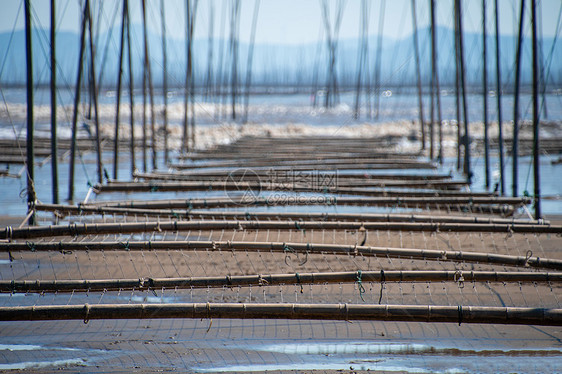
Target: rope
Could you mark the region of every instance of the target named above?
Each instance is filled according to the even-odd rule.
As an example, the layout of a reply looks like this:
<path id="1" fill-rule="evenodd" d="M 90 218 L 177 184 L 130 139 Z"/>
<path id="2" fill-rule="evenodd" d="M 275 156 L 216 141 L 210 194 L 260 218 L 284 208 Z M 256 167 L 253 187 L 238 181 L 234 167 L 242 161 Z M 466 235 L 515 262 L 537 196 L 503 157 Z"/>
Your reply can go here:
<path id="1" fill-rule="evenodd" d="M 299 273 L 295 273 L 296 278 L 297 280 L 297 284 L 301 285 L 300 286 L 300 293 L 302 294 L 304 292 L 303 289 L 303 285 L 302 285 Z"/>
<path id="2" fill-rule="evenodd" d="M 382 299 L 383 295 L 383 291 L 385 282 L 385 275 L 384 270 L 381 269 L 380 274 L 381 280 L 381 284 L 379 298 L 378 304 L 381 304 Z"/>
<path id="3" fill-rule="evenodd" d="M 361 270 L 358 270 L 357 273 L 357 278 L 356 280 L 358 287 L 359 294 L 362 301 L 365 302 L 363 295 L 366 291 L 362 283 L 362 274 Z"/>

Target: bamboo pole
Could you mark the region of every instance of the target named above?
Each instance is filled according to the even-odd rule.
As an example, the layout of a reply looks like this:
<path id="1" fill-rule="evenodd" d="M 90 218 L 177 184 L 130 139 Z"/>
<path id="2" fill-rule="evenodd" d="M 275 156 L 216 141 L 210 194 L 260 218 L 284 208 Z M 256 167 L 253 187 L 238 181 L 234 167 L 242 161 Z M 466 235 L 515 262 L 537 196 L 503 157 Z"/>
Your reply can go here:
<path id="1" fill-rule="evenodd" d="M 517 49 L 515 59 L 515 74 L 514 81 L 515 79 L 514 98 L 513 131 L 512 154 L 512 196 L 518 196 L 518 156 L 519 122 L 519 96 L 520 84 L 521 62 L 523 35 L 523 30 L 525 7 L 525 0 L 520 0 L 520 10 L 518 32 Z"/>
<path id="2" fill-rule="evenodd" d="M 61 242 L 55 243 L 34 242 L 18 243 L 0 243 L 0 252 L 26 252 L 33 251 L 37 252 L 86 251 L 106 251 L 115 250 L 138 251 L 171 250 L 179 250 L 234 251 L 241 250 L 251 252 L 266 251 L 296 255 L 325 254 L 359 256 L 369 257 L 408 258 L 419 260 L 444 261 L 463 263 L 478 263 L 497 264 L 505 266 L 518 266 L 539 268 L 562 269 L 562 260 L 532 257 L 532 252 L 524 256 L 519 256 L 480 252 L 398 248 L 308 243 L 254 242 L 230 241 L 155 241 L 115 242 Z"/>
<path id="3" fill-rule="evenodd" d="M 337 320 L 346 321 L 359 320 L 382 321 L 434 322 L 496 324 L 535 325 L 562 326 L 562 309 L 550 308 L 469 306 L 404 305 L 342 304 L 293 304 L 187 303 L 163 304 L 100 304 L 31 306 L 11 307 L 0 307 L 0 321 L 74 320 L 82 320 L 86 322 L 99 319 L 146 319 L 165 318 L 218 319 L 222 318 L 233 319 L 274 319 Z"/>
<path id="4" fill-rule="evenodd" d="M 422 197 L 414 198 L 396 197 L 392 198 L 382 197 L 349 198 L 345 197 L 314 197 L 310 198 L 285 196 L 280 198 L 254 198 L 249 196 L 237 199 L 229 198 L 197 199 L 177 200 L 113 202 L 102 202 L 90 205 L 95 206 L 155 209 L 210 209 L 222 207 L 257 206 L 307 206 L 316 205 L 335 206 L 348 205 L 371 206 L 383 206 L 397 208 L 406 208 L 421 207 L 428 209 L 452 208 L 461 212 L 478 212 L 490 214 L 512 215 L 516 206 L 531 203 L 529 198 L 512 198 L 446 197 L 434 198 Z"/>
<path id="5" fill-rule="evenodd" d="M 484 138 L 484 174 L 486 191 L 490 189 L 490 163 L 489 156 L 488 115 L 488 89 L 487 56 L 487 35 L 486 26 L 487 19 L 486 0 L 482 0 L 482 34 L 483 49 L 482 53 L 483 63 L 483 74 L 482 78 L 483 84 L 483 116 Z"/>
<path id="6" fill-rule="evenodd" d="M 148 44 L 148 38 L 146 16 L 146 0 L 142 0 L 142 10 L 143 32 L 144 61 L 143 65 L 145 77 L 144 78 L 148 84 L 150 103 L 150 112 L 151 118 L 150 122 L 151 128 L 151 138 L 152 160 L 153 169 L 157 169 L 157 148 L 156 135 L 155 118 L 154 97 L 154 93 L 150 60 L 150 56 Z"/>
<path id="7" fill-rule="evenodd" d="M 285 170 L 289 171 L 332 170 L 363 170 L 367 169 L 376 170 L 391 170 L 396 169 L 400 170 L 411 169 L 437 169 L 433 163 L 414 162 L 406 163 L 393 163 L 398 160 L 390 161 L 386 160 L 381 162 L 375 163 L 352 163 L 350 160 L 349 163 L 337 163 L 333 164 L 321 162 L 317 163 L 302 163 L 293 165 L 289 164 L 276 165 L 266 162 L 252 162 L 254 163 L 239 161 L 241 162 L 206 164 L 181 164 L 169 163 L 169 167 L 173 169 L 184 170 L 189 170 L 228 167 L 237 169 L 251 167 L 261 168 L 263 170 L 270 170 L 274 168 L 275 172 Z"/>
<path id="8" fill-rule="evenodd" d="M 77 125 L 79 108 L 83 69 L 83 59 L 85 46 L 86 24 L 88 21 L 88 12 L 89 0 L 86 0 L 84 6 L 82 17 L 81 29 L 80 44 L 77 73 L 77 78 L 75 86 L 74 105 L 72 123 L 72 138 L 70 146 L 69 173 L 69 180 L 68 201 L 72 202 L 74 198 L 74 181 L 77 139 Z"/>
<path id="9" fill-rule="evenodd" d="M 416 4 L 415 0 L 411 0 L 412 15 L 413 25 L 414 30 L 413 31 L 414 53 L 416 69 L 416 73 L 418 96 L 418 104 L 420 127 L 422 139 L 421 140 L 421 150 L 426 150 L 426 135 L 424 119 L 423 110 L 422 90 L 421 79 L 420 62 L 418 40 L 417 20 L 416 11 Z"/>
<path id="10" fill-rule="evenodd" d="M 163 95 L 163 107 L 162 111 L 163 115 L 163 125 L 164 147 L 164 166 L 168 163 L 169 159 L 168 136 L 168 92 L 167 49 L 166 29 L 165 12 L 164 0 L 161 0 L 160 4 L 161 26 L 162 54 L 163 53 L 162 73 L 163 79 L 162 83 Z"/>
<path id="11" fill-rule="evenodd" d="M 26 177 L 27 185 L 27 197 L 28 213 L 33 212 L 36 199 L 34 181 L 34 99 L 33 92 L 34 88 L 33 77 L 32 37 L 31 10 L 31 5 L 30 0 L 25 0 L 25 27 L 26 49 L 26 60 L 27 88 L 26 92 L 27 96 L 27 127 L 26 138 L 27 152 L 26 157 L 27 173 Z M 35 224 L 35 215 L 31 214 L 29 221 L 30 226 Z"/>
<path id="12" fill-rule="evenodd" d="M 501 87 L 501 74 L 500 51 L 499 24 L 499 13 L 498 0 L 494 0 L 495 20 L 495 25 L 496 69 L 496 91 L 498 119 L 498 129 L 499 159 L 500 177 L 499 186 L 501 195 L 504 195 L 505 191 L 504 170 L 503 145 L 502 113 L 502 105 L 501 100 L 502 96 Z"/>
<path id="13" fill-rule="evenodd" d="M 462 19 L 463 17 L 461 0 L 454 0 L 457 7 L 457 16 L 459 39 L 460 82 L 462 90 L 462 100 L 464 123 L 464 157 L 463 170 L 469 184 L 471 184 L 472 178 L 470 155 L 470 140 L 469 125 L 467 105 L 467 96 L 465 78 L 464 48 Z"/>
<path id="14" fill-rule="evenodd" d="M 120 114 L 121 92 L 123 73 L 123 62 L 125 49 L 124 45 L 125 41 L 125 35 L 127 4 L 127 0 L 123 1 L 121 24 L 119 55 L 118 66 L 118 77 L 116 97 L 116 112 L 115 117 L 114 138 L 113 161 L 113 179 L 118 180 L 119 151 L 119 130 Z"/>
<path id="15" fill-rule="evenodd" d="M 39 292 L 88 292 L 122 290 L 142 290 L 208 288 L 240 287 L 286 285 L 317 284 L 330 284 L 366 282 L 455 282 L 462 286 L 466 282 L 513 282 L 524 283 L 545 282 L 550 284 L 562 282 L 562 272 L 506 272 L 484 271 L 398 271 L 391 270 L 371 271 L 359 271 L 348 272 L 304 273 L 293 274 L 247 275 L 232 275 L 212 277 L 154 278 L 148 277 L 129 279 L 92 279 L 70 280 L 0 280 L 0 292 L 20 293 Z"/>
<path id="16" fill-rule="evenodd" d="M 192 71 L 191 46 L 192 41 L 191 14 L 191 0 L 185 0 L 186 14 L 186 19 L 185 23 L 186 29 L 186 58 L 187 66 L 185 78 L 184 97 L 182 139 L 181 149 L 182 153 L 186 153 L 190 151 L 189 142 L 189 136 L 188 132 L 189 128 L 188 116 L 189 108 L 190 83 Z"/>
<path id="17" fill-rule="evenodd" d="M 135 141 L 134 110 L 134 80 L 133 76 L 132 55 L 130 21 L 130 16 L 128 0 L 124 0 L 124 5 L 126 9 L 127 42 L 128 56 L 129 86 L 129 93 L 130 115 L 130 144 L 131 172 L 131 176 L 133 175 L 136 169 Z"/>
<path id="18" fill-rule="evenodd" d="M 380 230 L 389 231 L 432 232 L 469 232 L 562 234 L 562 225 L 521 224 L 469 223 L 437 222 L 356 222 L 334 221 L 305 221 L 301 220 L 289 221 L 230 220 L 201 220 L 175 221 L 107 223 L 76 224 L 16 228 L 6 227 L 0 234 L 3 234 L 3 238 L 9 240 L 53 237 L 58 236 L 76 236 L 119 233 L 130 233 L 164 231 L 221 230 L 285 230 L 289 231 L 320 230 L 346 230 L 369 231 Z"/>
<path id="19" fill-rule="evenodd" d="M 454 30 L 454 34 L 455 42 L 454 40 L 455 56 L 455 110 L 457 126 L 456 127 L 457 138 L 456 151 L 457 161 L 456 166 L 457 170 L 461 170 L 461 145 L 462 141 L 461 126 L 461 117 L 460 94 L 460 84 L 459 43 L 459 34 L 456 1 L 453 7 Z"/>
<path id="20" fill-rule="evenodd" d="M 99 116 L 98 97 L 98 90 L 96 78 L 95 55 L 95 49 L 93 44 L 92 19 L 89 0 L 87 2 L 88 22 L 90 58 L 90 81 L 92 89 L 92 95 L 94 106 L 94 121 L 96 132 L 95 140 L 96 148 L 96 161 L 97 166 L 96 170 L 98 178 L 98 183 L 103 183 L 103 176 L 102 172 L 103 168 L 102 161 L 102 152 Z"/>
<path id="21" fill-rule="evenodd" d="M 326 175 L 300 175 L 298 179 L 305 179 L 297 185 L 303 186 L 310 185 L 316 185 L 316 190 L 320 189 L 320 183 L 329 186 L 330 191 L 337 187 L 360 187 L 364 191 L 365 187 L 393 188 L 424 189 L 449 190 L 459 190 L 467 186 L 466 181 L 409 181 L 405 180 L 401 181 L 360 179 L 346 179 L 340 180 L 336 176 Z M 258 176 L 248 177 L 244 177 L 244 182 L 260 183 L 262 186 L 267 187 L 278 184 L 286 189 L 290 186 L 291 190 L 297 184 L 293 178 L 288 177 L 272 177 L 267 180 L 263 180 Z M 189 178 L 182 178 L 150 176 L 145 178 L 137 174 L 136 177 L 152 181 L 156 181 L 170 183 L 170 181 L 179 181 L 195 183 L 195 182 L 204 183 L 215 180 L 213 177 Z M 474 194 L 478 195 L 492 196 L 492 194 L 484 192 Z M 225 181 L 229 180 L 228 176 L 223 176 Z M 306 178 L 310 179 L 310 182 L 306 183 Z M 465 194 L 471 194 L 468 192 L 459 192 Z M 334 182 L 330 184 L 327 182 Z"/>
<path id="22" fill-rule="evenodd" d="M 540 175 L 540 164 L 539 159 L 540 155 L 539 132 L 539 114 L 538 100 L 539 92 L 538 88 L 539 80 L 538 54 L 537 37 L 536 0 L 531 0 L 532 24 L 532 61 L 533 83 L 532 101 L 533 107 L 533 160 L 534 182 L 534 197 L 535 219 L 540 219 L 542 215 L 541 210 Z"/>
<path id="23" fill-rule="evenodd" d="M 453 177 L 449 174 L 409 174 L 387 173 L 366 174 L 364 173 L 348 173 L 344 174 L 337 174 L 338 181 L 348 179 L 367 180 L 383 180 L 406 181 L 428 181 L 428 182 L 449 180 Z M 212 181 L 222 177 L 226 177 L 233 171 L 223 170 L 196 172 L 198 173 L 180 172 L 175 172 L 171 173 L 160 171 L 156 171 L 152 173 L 136 173 L 134 176 L 138 178 L 147 179 L 192 180 L 204 180 L 199 178 L 211 178 Z M 265 170 L 253 169 L 254 173 L 257 177 L 267 176 L 271 176 L 271 171 Z M 330 176 L 336 173 L 323 172 L 317 174 L 321 176 Z M 302 173 L 303 176 L 311 175 L 314 173 Z M 285 174 L 287 177 L 293 174 Z"/>
<path id="24" fill-rule="evenodd" d="M 124 214 L 148 216 L 168 216 L 177 220 L 182 218 L 189 219 L 197 217 L 206 217 L 212 219 L 219 217 L 226 219 L 260 220 L 292 220 L 299 221 L 303 220 L 342 221 L 389 222 L 414 222 L 479 224 L 520 225 L 551 225 L 550 221 L 482 217 L 474 216 L 454 216 L 450 215 L 444 216 L 408 214 L 383 214 L 323 213 L 301 212 L 292 213 L 284 212 L 272 212 L 225 211 L 191 210 L 186 208 L 177 210 L 170 209 L 166 210 L 129 208 L 117 208 L 107 207 L 62 205 L 54 204 L 38 204 L 36 207 L 37 211 L 48 211 L 60 214 L 99 214 L 103 215 L 112 214 Z"/>
<path id="25" fill-rule="evenodd" d="M 378 189 L 347 187 L 338 187 L 336 180 L 327 178 L 326 180 L 311 180 L 308 184 L 291 181 L 261 182 L 259 180 L 214 182 L 210 181 L 152 182 L 113 182 L 103 185 L 96 184 L 93 191 L 97 194 L 116 192 L 152 192 L 209 191 L 213 190 L 234 191 L 244 191 L 244 189 L 251 189 L 257 191 L 276 191 L 309 192 L 337 194 L 352 194 L 360 196 L 413 197 L 443 197 L 447 196 L 462 197 L 494 197 L 494 195 L 486 192 L 476 192 L 449 190 L 421 191 L 390 190 L 383 187 L 392 187 L 415 188 L 404 184 L 391 183 L 387 184 L 382 183 L 374 187 L 382 187 Z M 419 188 L 439 188 L 438 184 L 427 183 L 418 185 Z"/>
<path id="26" fill-rule="evenodd" d="M 55 0 L 51 0 L 50 25 L 50 66 L 51 72 L 50 89 L 51 111 L 51 167 L 52 189 L 52 196 L 53 204 L 59 204 L 58 166 L 57 147 L 57 120 L 56 77 L 56 9 Z"/>

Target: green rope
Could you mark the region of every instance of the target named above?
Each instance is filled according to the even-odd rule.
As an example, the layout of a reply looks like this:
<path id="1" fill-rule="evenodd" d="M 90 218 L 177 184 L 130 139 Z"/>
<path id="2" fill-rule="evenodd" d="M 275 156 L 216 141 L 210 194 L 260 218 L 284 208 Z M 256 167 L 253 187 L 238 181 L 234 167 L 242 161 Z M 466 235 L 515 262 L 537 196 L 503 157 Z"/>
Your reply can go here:
<path id="1" fill-rule="evenodd" d="M 362 274 L 361 270 L 358 270 L 357 273 L 357 277 L 356 281 L 358 286 L 359 294 L 362 301 L 365 302 L 363 295 L 366 291 L 362 283 Z"/>
<path id="2" fill-rule="evenodd" d="M 34 242 L 26 241 L 26 244 L 31 251 L 34 252 L 35 252 L 36 248 L 36 244 Z"/>
<path id="3" fill-rule="evenodd" d="M 303 289 L 303 285 L 302 285 L 299 273 L 295 273 L 296 278 L 297 280 L 297 284 L 301 285 L 300 286 L 300 292 L 301 294 L 304 293 Z"/>

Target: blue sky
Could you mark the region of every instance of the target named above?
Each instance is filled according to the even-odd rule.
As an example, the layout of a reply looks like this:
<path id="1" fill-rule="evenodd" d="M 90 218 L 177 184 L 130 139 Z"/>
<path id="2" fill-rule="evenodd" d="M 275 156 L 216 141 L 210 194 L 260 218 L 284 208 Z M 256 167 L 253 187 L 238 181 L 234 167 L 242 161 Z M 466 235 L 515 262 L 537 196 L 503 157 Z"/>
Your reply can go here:
<path id="1" fill-rule="evenodd" d="M 323 38 L 323 27 L 320 8 L 321 0 L 261 0 L 256 40 L 259 43 L 275 43 L 298 44 L 312 42 Z M 385 19 L 383 32 L 385 37 L 403 38 L 412 32 L 411 0 L 386 0 L 385 5 Z M 195 38 L 205 38 L 208 34 L 211 4 L 214 6 L 215 36 L 220 34 L 222 16 L 228 18 L 230 6 L 233 0 L 199 0 L 195 33 Z M 340 38 L 356 38 L 359 34 L 360 0 L 328 0 L 330 10 L 333 16 L 338 2 L 345 4 L 340 34 Z M 78 32 L 80 17 L 80 0 L 57 0 L 57 21 L 61 30 Z M 0 13 L 0 32 L 23 28 L 23 0 L 2 0 L 3 9 Z M 184 34 L 185 10 L 185 0 L 165 0 L 167 32 L 176 37 L 180 37 Z M 554 36 L 562 0 L 540 0 L 542 17 L 543 33 L 545 37 Z M 500 0 L 501 34 L 515 34 L 519 0 Z M 463 0 L 465 31 L 481 31 L 481 0 Z M 95 14 L 101 14 L 100 27 L 102 31 L 110 26 L 115 12 L 123 0 L 105 0 L 100 10 L 100 0 L 92 0 Z M 241 0 L 241 41 L 249 41 L 252 15 L 255 0 Z M 34 24 L 49 28 L 49 0 L 31 0 L 34 11 Z M 451 27 L 452 0 L 437 0 L 437 21 L 441 26 Z M 147 0 L 149 18 L 149 27 L 156 33 L 160 33 L 160 0 Z M 370 34 L 377 34 L 381 0 L 371 0 L 370 23 Z M 428 0 L 417 0 L 418 26 L 423 27 L 429 25 Z M 140 0 L 129 0 L 133 23 L 141 23 Z M 493 0 L 487 0 L 488 16 L 488 28 L 491 32 L 493 27 Z M 228 25 L 224 30 L 228 33 Z"/>

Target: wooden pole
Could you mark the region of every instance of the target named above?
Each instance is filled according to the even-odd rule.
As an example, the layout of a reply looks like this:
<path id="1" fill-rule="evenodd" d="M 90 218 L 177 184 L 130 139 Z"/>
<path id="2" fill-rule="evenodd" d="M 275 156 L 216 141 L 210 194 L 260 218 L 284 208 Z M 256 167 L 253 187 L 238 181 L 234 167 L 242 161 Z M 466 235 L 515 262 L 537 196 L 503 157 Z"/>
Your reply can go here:
<path id="1" fill-rule="evenodd" d="M 120 44 L 119 51 L 118 76 L 116 106 L 114 137 L 113 169 L 113 179 L 116 180 L 118 179 L 119 151 L 119 124 L 120 120 L 119 116 L 120 112 L 122 80 L 123 74 L 123 63 L 125 47 L 124 45 L 125 41 L 126 13 L 127 9 L 126 8 L 127 0 L 123 0 L 123 4 L 121 21 Z"/>
<path id="2" fill-rule="evenodd" d="M 419 53 L 418 36 L 417 23 L 416 8 L 416 4 L 415 0 L 411 0 L 413 27 L 414 28 L 413 33 L 414 53 L 416 69 L 417 88 L 418 94 L 418 104 L 419 116 L 421 135 L 421 149 L 424 150 L 426 149 L 426 135 L 424 119 L 423 108 L 423 97 L 421 79 L 420 60 Z"/>
<path id="3" fill-rule="evenodd" d="M 490 187 L 490 163 L 489 156 L 488 111 L 488 85 L 487 62 L 487 33 L 486 26 L 487 19 L 486 0 L 482 0 L 482 34 L 483 50 L 482 54 L 483 62 L 483 115 L 484 137 L 484 152 L 485 186 L 488 191 Z"/>
<path id="4" fill-rule="evenodd" d="M 58 169 L 57 140 L 57 109 L 56 86 L 56 13 L 55 0 L 51 0 L 50 25 L 50 57 L 51 79 L 50 83 L 51 111 L 51 166 L 52 188 L 52 199 L 54 204 L 58 204 L 59 200 Z"/>
<path id="5" fill-rule="evenodd" d="M 250 287 L 254 286 L 265 287 L 279 285 L 325 284 L 356 283 L 359 279 L 363 282 L 455 282 L 461 287 L 467 282 L 513 282 L 522 283 L 547 282 L 551 284 L 562 282 L 562 272 L 510 272 L 476 271 L 406 271 L 382 270 L 384 271 L 358 271 L 313 273 L 256 275 L 249 275 L 205 277 L 163 278 L 146 277 L 130 279 L 94 279 L 72 280 L 0 280 L 0 292 L 22 293 L 35 292 L 89 292 L 119 290 L 128 290 L 143 291 L 163 289 L 220 288 L 227 287 Z"/>
<path id="6" fill-rule="evenodd" d="M 516 67 L 515 72 L 514 104 L 513 127 L 512 152 L 512 196 L 518 196 L 518 154 L 519 132 L 519 97 L 520 83 L 522 50 L 524 17 L 525 9 L 525 0 L 521 0 L 520 3 L 519 29 L 515 62 Z"/>
<path id="7" fill-rule="evenodd" d="M 47 305 L 12 307 L 0 307 L 0 321 L 78 320 L 87 321 L 101 319 L 144 319 L 165 318 L 218 319 L 223 318 L 234 319 L 292 319 L 315 320 L 337 320 L 346 321 L 359 320 L 384 321 L 435 322 L 496 324 L 533 325 L 562 326 L 562 309 L 550 308 L 518 307 L 453 306 L 417 305 L 332 304 L 267 304 L 253 303 L 249 304 L 231 303 L 180 303 L 160 304 L 119 304 Z"/>
<path id="8" fill-rule="evenodd" d="M 83 59 L 85 47 L 86 24 L 88 20 L 88 12 L 89 0 L 86 0 L 82 16 L 82 20 L 79 55 L 77 73 L 77 78 L 75 86 L 74 105 L 72 123 L 72 138 L 70 146 L 69 175 L 69 184 L 68 201 L 72 203 L 74 196 L 74 179 L 76 154 L 77 130 L 78 113 L 79 109 L 82 79 L 83 67 Z"/>
<path id="9" fill-rule="evenodd" d="M 504 195 L 505 191 L 504 172 L 503 143 L 502 116 L 502 105 L 501 100 L 502 96 L 501 89 L 501 75 L 500 52 L 499 23 L 499 15 L 498 0 L 494 0 L 495 22 L 495 30 L 496 64 L 496 89 L 498 126 L 498 143 L 500 181 L 499 184 L 501 195 Z"/>
<path id="10" fill-rule="evenodd" d="M 539 91 L 538 87 L 539 77 L 538 56 L 537 33 L 536 0 L 531 0 L 532 24 L 532 54 L 533 90 L 532 94 L 533 108 L 533 159 L 534 181 L 534 197 L 535 219 L 540 219 L 542 216 L 541 208 L 540 177 L 540 165 L 539 122 L 539 110 L 538 103 Z"/>

